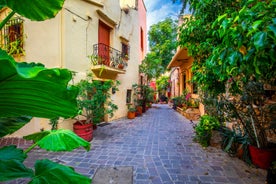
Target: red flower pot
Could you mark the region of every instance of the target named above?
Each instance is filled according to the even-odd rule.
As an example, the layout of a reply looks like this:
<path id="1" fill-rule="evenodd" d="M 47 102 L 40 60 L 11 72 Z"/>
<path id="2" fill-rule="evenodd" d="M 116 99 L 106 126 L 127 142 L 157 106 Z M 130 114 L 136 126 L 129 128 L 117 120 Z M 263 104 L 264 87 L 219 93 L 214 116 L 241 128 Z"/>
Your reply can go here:
<path id="1" fill-rule="evenodd" d="M 262 149 L 249 145 L 249 150 L 252 162 L 252 163 L 260 168 L 264 169 L 268 169 L 271 163 L 271 162 L 276 160 L 276 149 Z"/>
<path id="2" fill-rule="evenodd" d="M 89 142 L 90 141 L 93 139 L 93 124 L 91 123 L 87 124 L 83 124 L 80 122 L 85 122 L 85 120 L 80 120 L 73 124 L 73 129 L 76 134 L 80 137 Z"/>

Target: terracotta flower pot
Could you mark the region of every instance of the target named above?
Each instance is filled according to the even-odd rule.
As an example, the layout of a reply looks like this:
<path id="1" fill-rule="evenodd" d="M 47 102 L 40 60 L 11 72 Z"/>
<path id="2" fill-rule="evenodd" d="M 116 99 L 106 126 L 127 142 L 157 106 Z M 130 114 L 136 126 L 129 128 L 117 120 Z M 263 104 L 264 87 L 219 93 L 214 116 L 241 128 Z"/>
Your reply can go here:
<path id="1" fill-rule="evenodd" d="M 124 65 L 123 64 L 119 64 L 118 67 L 120 69 L 124 69 Z"/>
<path id="2" fill-rule="evenodd" d="M 142 116 L 142 106 L 137 106 L 136 109 L 140 116 L 141 114 Z"/>
<path id="3" fill-rule="evenodd" d="M 80 137 L 89 142 L 90 141 L 93 139 L 93 124 L 91 123 L 87 124 L 83 124 L 80 122 L 85 122 L 85 120 L 81 120 L 76 122 L 73 124 L 73 131 Z"/>
<path id="4" fill-rule="evenodd" d="M 135 112 L 131 112 L 129 111 L 127 115 L 128 119 L 134 119 L 135 117 Z"/>

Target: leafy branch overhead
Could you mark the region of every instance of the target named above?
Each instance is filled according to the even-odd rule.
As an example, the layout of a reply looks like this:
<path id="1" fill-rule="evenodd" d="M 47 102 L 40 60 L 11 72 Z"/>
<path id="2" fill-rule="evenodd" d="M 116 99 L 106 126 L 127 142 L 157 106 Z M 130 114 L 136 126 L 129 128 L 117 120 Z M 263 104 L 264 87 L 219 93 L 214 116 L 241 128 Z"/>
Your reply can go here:
<path id="1" fill-rule="evenodd" d="M 179 44 L 188 48 L 189 54 L 193 56 L 195 60 L 193 68 L 195 72 L 194 80 L 198 83 L 203 91 L 206 90 L 216 93 L 224 92 L 225 85 L 230 78 L 233 82 L 230 85 L 232 92 L 240 93 L 239 87 L 242 83 L 246 83 L 251 77 L 268 82 L 275 85 L 276 67 L 275 45 L 276 31 L 276 15 L 275 11 L 276 5 L 275 1 L 256 1 L 258 0 L 232 2 L 232 0 L 222 1 L 210 0 L 212 1 L 199 1 L 189 0 L 184 2 L 189 4 L 194 13 L 190 20 L 184 20 L 184 23 L 180 29 L 179 38 Z"/>
<path id="2" fill-rule="evenodd" d="M 268 0 L 264 1 L 254 0 L 243 0 L 237 1 L 227 0 L 223 1 L 219 0 L 200 1 L 194 0 L 183 0 L 184 6 L 189 4 L 194 16 L 189 19 L 184 19 L 183 24 L 179 31 L 179 45 L 188 49 L 190 55 L 194 58 L 193 69 L 194 74 L 193 81 L 197 83 L 201 91 L 206 112 L 217 117 L 223 122 L 237 122 L 236 127 L 242 128 L 242 134 L 250 141 L 245 141 L 259 148 L 266 148 L 269 146 L 267 132 L 274 129 L 272 125 L 274 113 L 267 109 L 274 109 L 275 105 L 276 67 L 276 50 L 275 46 L 276 36 L 276 5 L 275 0 Z"/>

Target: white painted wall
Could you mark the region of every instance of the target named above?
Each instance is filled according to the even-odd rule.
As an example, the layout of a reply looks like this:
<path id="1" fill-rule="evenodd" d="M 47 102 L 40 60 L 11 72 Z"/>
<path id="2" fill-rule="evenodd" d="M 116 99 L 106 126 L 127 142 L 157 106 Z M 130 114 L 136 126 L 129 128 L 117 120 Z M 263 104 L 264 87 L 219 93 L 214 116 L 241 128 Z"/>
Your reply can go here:
<path id="1" fill-rule="evenodd" d="M 54 19 L 41 22 L 36 22 L 25 19 L 24 26 L 24 31 L 26 38 L 24 47 L 26 51 L 25 61 L 40 62 L 46 65 L 46 67 L 60 67 L 69 69 L 77 72 L 76 81 L 84 77 L 86 72 L 92 67 L 87 56 L 93 54 L 93 45 L 98 43 L 98 25 L 99 19 L 105 21 L 102 16 L 101 18 L 95 10 L 100 10 L 118 24 L 112 29 L 110 46 L 121 51 L 121 37 L 128 39 L 130 48 L 130 58 L 126 69 L 126 73 L 118 75 L 116 79 L 120 81 L 119 91 L 114 94 L 111 98 L 118 108 L 111 120 L 125 117 L 127 113 L 126 96 L 127 89 L 131 89 L 133 83 L 138 83 L 139 79 L 138 66 L 141 62 L 140 54 L 140 42 L 139 12 L 131 8 L 127 14 L 121 10 L 119 1 L 109 0 L 96 1 L 90 0 L 66 0 L 63 8 Z M 50 129 L 47 119 L 35 118 L 32 122 L 10 136 L 13 137 L 21 137 L 25 135 L 39 131 L 41 129 Z M 65 128 L 72 129 L 72 124 L 75 120 L 68 120 L 59 124 L 59 128 Z M 124 6 L 128 2 L 122 0 Z M 130 4 L 136 1 L 129 0 Z"/>

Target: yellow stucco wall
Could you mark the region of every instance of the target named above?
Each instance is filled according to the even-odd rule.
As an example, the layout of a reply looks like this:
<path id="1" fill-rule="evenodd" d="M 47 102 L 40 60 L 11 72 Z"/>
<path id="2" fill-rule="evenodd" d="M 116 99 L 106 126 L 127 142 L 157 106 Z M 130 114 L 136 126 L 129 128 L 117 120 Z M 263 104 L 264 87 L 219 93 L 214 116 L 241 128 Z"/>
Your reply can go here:
<path id="1" fill-rule="evenodd" d="M 24 48 L 26 52 L 25 61 L 40 62 L 46 65 L 46 67 L 60 67 L 67 68 L 78 73 L 74 79 L 75 83 L 85 76 L 85 73 L 90 70 L 91 65 L 87 56 L 93 54 L 93 45 L 98 43 L 98 22 L 100 20 L 112 27 L 110 38 L 110 46 L 118 50 L 121 50 L 122 37 L 127 40 L 130 47 L 130 56 L 125 74 L 119 74 L 116 79 L 120 81 L 119 90 L 111 98 L 118 107 L 118 109 L 115 113 L 113 118 L 109 120 L 125 117 L 127 113 L 126 96 L 127 89 L 131 89 L 133 83 L 138 83 L 139 79 L 138 66 L 141 61 L 140 54 L 140 44 L 139 40 L 140 34 L 139 24 L 136 23 L 139 18 L 138 11 L 130 8 L 128 14 L 121 10 L 120 1 L 108 0 L 66 0 L 63 8 L 55 18 L 41 22 L 35 22 L 26 19 L 24 23 L 24 33 L 26 37 Z M 32 122 L 10 136 L 15 137 L 21 137 L 27 134 L 38 131 L 42 128 L 50 130 L 49 121 L 44 119 L 35 118 Z M 59 128 L 65 128 L 72 129 L 73 120 L 65 120 L 65 122 L 60 123 Z M 101 11 L 110 19 L 116 23 L 116 25 L 112 25 L 107 18 L 100 15 L 97 10 Z M 131 0 L 130 3 L 135 2 Z"/>

